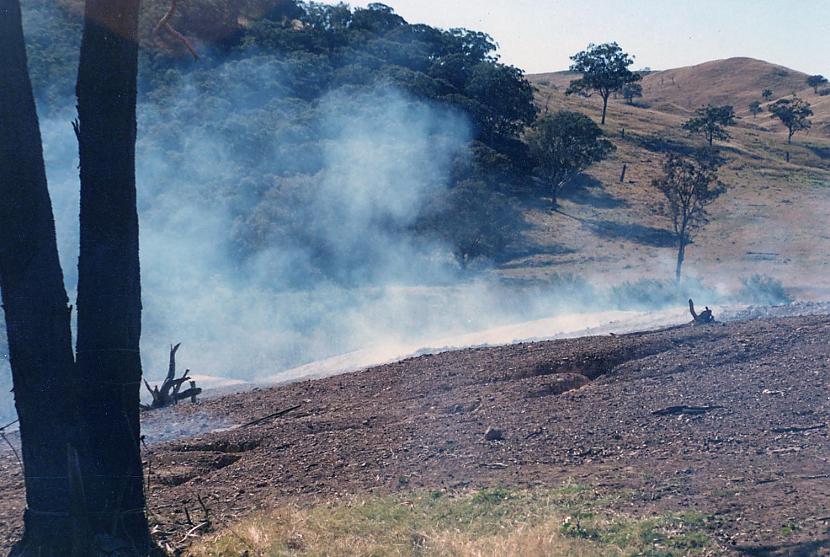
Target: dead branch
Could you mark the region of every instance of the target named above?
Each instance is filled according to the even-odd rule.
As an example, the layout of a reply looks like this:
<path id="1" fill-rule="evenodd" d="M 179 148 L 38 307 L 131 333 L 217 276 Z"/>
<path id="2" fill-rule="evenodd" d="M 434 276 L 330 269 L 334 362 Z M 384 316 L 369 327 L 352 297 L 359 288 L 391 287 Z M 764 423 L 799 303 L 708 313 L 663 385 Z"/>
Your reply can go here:
<path id="1" fill-rule="evenodd" d="M 677 405 L 679 406 L 672 406 L 654 411 L 653 410 L 652 415 L 662 416 L 669 415 L 680 415 L 684 414 L 689 415 L 700 415 L 712 410 L 724 408 L 721 406 L 717 405 L 697 406 Z"/>
<path id="2" fill-rule="evenodd" d="M 246 423 L 240 426 L 241 428 L 249 427 L 273 419 L 280 417 L 287 414 L 296 409 L 300 408 L 303 404 L 297 404 L 297 405 L 268 415 L 254 420 Z"/>
<path id="3" fill-rule="evenodd" d="M 159 22 L 154 30 L 154 34 L 158 34 L 162 28 L 166 29 L 170 34 L 185 46 L 195 60 L 198 61 L 199 57 L 197 53 L 186 37 L 177 31 L 170 23 L 170 21 L 175 14 L 177 6 L 177 0 L 172 0 L 171 5 L 169 9 Z"/>
<path id="4" fill-rule="evenodd" d="M 779 433 L 800 432 L 808 431 L 825 428 L 828 424 L 814 424 L 816 425 L 802 426 L 788 426 L 772 428 L 771 431 L 775 433 Z"/>

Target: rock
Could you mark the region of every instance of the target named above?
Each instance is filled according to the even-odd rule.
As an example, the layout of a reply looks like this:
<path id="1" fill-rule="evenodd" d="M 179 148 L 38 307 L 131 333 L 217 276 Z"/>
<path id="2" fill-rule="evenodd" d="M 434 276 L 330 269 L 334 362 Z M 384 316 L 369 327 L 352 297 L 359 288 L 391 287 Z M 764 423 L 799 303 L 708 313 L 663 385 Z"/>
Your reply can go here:
<path id="1" fill-rule="evenodd" d="M 484 436 L 486 440 L 490 441 L 503 440 L 503 432 L 501 429 L 491 426 L 487 428 Z"/>

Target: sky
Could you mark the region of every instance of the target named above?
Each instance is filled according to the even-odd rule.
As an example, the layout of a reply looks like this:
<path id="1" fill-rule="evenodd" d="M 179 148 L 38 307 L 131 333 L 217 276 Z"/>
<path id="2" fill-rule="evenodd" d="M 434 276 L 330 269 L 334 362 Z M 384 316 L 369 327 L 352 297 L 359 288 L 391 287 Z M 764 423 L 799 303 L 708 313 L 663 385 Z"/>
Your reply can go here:
<path id="1" fill-rule="evenodd" d="M 424 23 L 441 28 L 464 27 L 489 33 L 499 43 L 502 62 L 520 67 L 530 74 L 567 69 L 569 56 L 583 49 L 590 43 L 617 41 L 626 51 L 635 56 L 635 68 L 667 69 L 737 56 L 758 58 L 810 74 L 820 73 L 830 77 L 830 0 L 382 0 L 411 23 Z M 364 7 L 370 2 L 352 1 L 346 3 Z"/>

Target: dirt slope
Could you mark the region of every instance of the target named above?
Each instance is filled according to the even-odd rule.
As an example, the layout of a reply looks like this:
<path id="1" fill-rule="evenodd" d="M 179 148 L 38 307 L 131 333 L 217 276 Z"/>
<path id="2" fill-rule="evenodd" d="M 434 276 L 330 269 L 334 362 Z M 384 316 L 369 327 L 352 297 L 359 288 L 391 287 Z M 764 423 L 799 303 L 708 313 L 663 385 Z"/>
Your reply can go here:
<path id="1" fill-rule="evenodd" d="M 217 424 L 240 424 L 301 404 L 286 416 L 167 444 L 155 445 L 144 456 L 149 465 L 151 510 L 160 539 L 176 542 L 189 528 L 183 506 L 199 517 L 201 497 L 219 524 L 289 500 L 330 500 L 343 494 L 506 485 L 557 485 L 572 480 L 604 491 L 629 494 L 615 504 L 618 511 L 635 514 L 693 509 L 712 517 L 712 534 L 722 552 L 757 555 L 816 554 L 827 542 L 830 507 L 828 424 L 830 420 L 830 386 L 828 379 L 830 316 L 772 319 L 617 336 L 607 336 L 467 350 L 417 358 L 348 375 L 235 395 L 148 415 L 148 419 L 172 424 L 215 419 Z M 4 546 L 18 534 L 23 500 L 22 480 L 13 457 L 5 449 L 0 456 L 0 539 Z M 483 434 L 490 425 L 503 429 L 504 440 L 487 442 Z"/>

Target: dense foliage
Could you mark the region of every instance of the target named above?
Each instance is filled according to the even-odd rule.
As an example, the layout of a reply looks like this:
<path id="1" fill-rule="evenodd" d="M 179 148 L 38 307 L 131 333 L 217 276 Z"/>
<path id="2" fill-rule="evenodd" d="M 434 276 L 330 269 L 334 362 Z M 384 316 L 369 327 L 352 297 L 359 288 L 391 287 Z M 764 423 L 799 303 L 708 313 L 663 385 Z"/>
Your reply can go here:
<path id="1" fill-rule="evenodd" d="M 594 163 L 603 160 L 615 149 L 614 145 L 604 137 L 602 131 L 593 120 L 581 113 L 568 111 L 560 111 L 554 114 L 538 120 L 528 134 L 528 141 L 533 158 L 536 163 L 535 171 L 538 177 L 543 181 L 551 195 L 553 207 L 556 207 L 559 193 L 566 183 Z"/>
<path id="2" fill-rule="evenodd" d="M 812 123 L 808 118 L 814 114 L 809 103 L 793 95 L 792 98 L 780 99 L 768 107 L 771 117 L 779 119 L 788 131 L 788 143 L 790 143 L 794 134 L 803 131 L 810 130 Z"/>
<path id="3" fill-rule="evenodd" d="M 696 109 L 694 116 L 685 122 L 682 127 L 687 131 L 704 135 L 709 146 L 712 146 L 715 139 L 720 140 L 726 140 L 731 139 L 726 127 L 736 125 L 736 119 L 733 107 L 729 105 L 719 106 L 709 105 Z"/>
<path id="4" fill-rule="evenodd" d="M 354 102 L 402 97 L 402 113 L 421 117 L 427 109 L 433 123 L 421 131 L 440 142 L 449 132 L 440 122 L 457 121 L 466 134 L 447 172 L 451 181 L 428 195 L 431 201 L 404 219 L 392 219 L 391 228 L 421 230 L 433 222 L 432 236 L 450 239 L 451 249 L 463 261 L 475 256 L 494 256 L 506 241 L 499 226 L 486 241 L 469 241 L 470 232 L 458 230 L 458 222 L 474 222 L 473 212 L 509 211 L 510 198 L 495 193 L 511 189 L 501 179 L 519 174 L 529 166 L 526 147 L 519 136 L 537 115 L 532 88 L 520 69 L 499 63 L 495 43 L 487 34 L 463 29 L 444 30 L 407 22 L 386 5 L 375 3 L 365 8 L 279 0 L 195 0 L 181 4 L 169 23 L 191 44 L 201 59 L 193 61 L 183 41 L 164 29 L 155 29 L 170 4 L 159 0 L 145 0 L 141 26 L 142 45 L 139 108 L 139 162 L 155 161 L 150 177 L 161 182 L 173 177 L 183 184 L 176 192 L 183 204 L 209 201 L 229 206 L 236 224 L 230 232 L 236 251 L 244 258 L 283 240 L 312 246 L 312 259 L 321 264 L 331 256 L 328 236 L 296 221 L 309 198 L 318 199 L 325 191 L 332 144 L 360 122 L 344 122 L 342 116 L 361 114 L 377 130 L 389 125 L 385 114 Z M 63 115 L 72 108 L 80 27 L 80 0 L 23 0 L 32 78 L 42 113 Z M 448 221 L 435 215 L 467 211 L 450 229 L 437 230 Z M 463 198 L 488 191 L 485 205 Z M 463 182 L 465 186 L 451 195 L 439 193 Z M 393 141 L 408 136 L 402 131 Z"/>
<path id="5" fill-rule="evenodd" d="M 572 63 L 570 67 L 570 71 L 583 74 L 581 78 L 572 81 L 566 93 L 571 94 L 575 93 L 588 94 L 592 91 L 599 93 L 603 101 L 601 124 L 605 123 L 608 99 L 611 94 L 620 91 L 627 84 L 637 82 L 643 78 L 640 74 L 632 72 L 629 68 L 635 60 L 615 42 L 597 45 L 589 44 L 586 50 L 577 53 L 571 57 Z"/>

